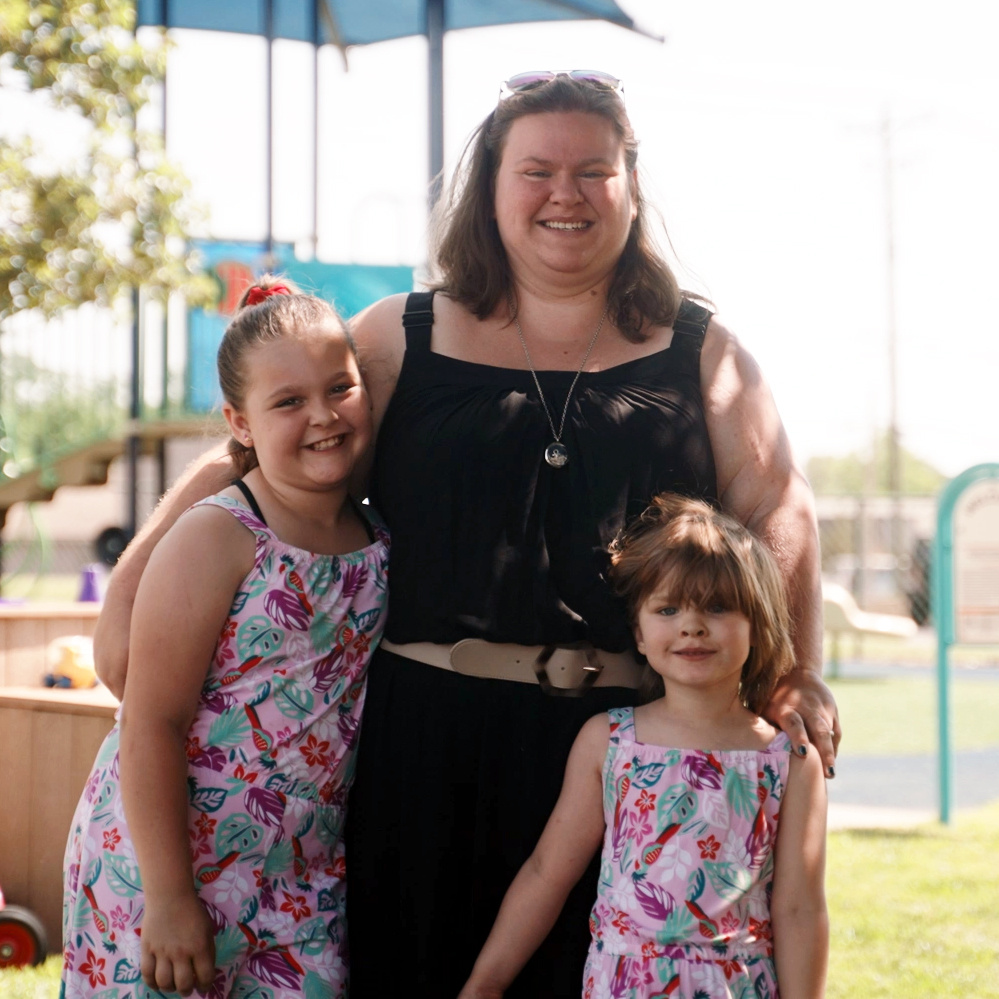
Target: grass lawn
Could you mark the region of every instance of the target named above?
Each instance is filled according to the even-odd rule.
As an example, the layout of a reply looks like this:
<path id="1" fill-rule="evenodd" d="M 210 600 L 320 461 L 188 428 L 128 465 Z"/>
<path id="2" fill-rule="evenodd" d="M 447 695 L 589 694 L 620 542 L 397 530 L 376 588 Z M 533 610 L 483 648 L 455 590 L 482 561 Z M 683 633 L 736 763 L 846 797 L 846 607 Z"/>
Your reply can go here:
<path id="1" fill-rule="evenodd" d="M 909 831 L 838 832 L 830 834 L 827 881 L 832 930 L 831 957 L 827 999 L 999 999 L 999 867 L 994 860 L 999 854 L 999 805 L 999 801 L 976 811 L 959 815 L 951 827 L 929 825 Z M 55 999 L 58 993 L 59 957 L 50 958 L 40 969 L 0 972 L 0 995 L 5 999 Z"/>
<path id="2" fill-rule="evenodd" d="M 80 593 L 81 585 L 81 578 L 79 574 L 47 574 L 41 575 L 25 574 L 23 575 L 14 575 L 4 580 L 2 594 L 3 598 L 32 601 L 75 601 Z"/>
<path id="3" fill-rule="evenodd" d="M 844 735 L 841 752 L 851 755 L 908 755 L 937 752 L 937 690 L 935 678 L 906 676 L 900 670 L 901 676 L 885 679 L 846 679 L 828 680 L 838 704 Z M 952 709 L 951 732 L 954 750 L 969 750 L 999 746 L 999 678 L 986 679 L 954 670 L 950 686 Z"/>
<path id="4" fill-rule="evenodd" d="M 999 801 L 959 817 L 950 828 L 929 825 L 913 831 L 833 833 L 829 838 L 827 885 L 832 928 L 831 958 L 827 999 L 992 999 L 999 996 L 999 879 Z"/>

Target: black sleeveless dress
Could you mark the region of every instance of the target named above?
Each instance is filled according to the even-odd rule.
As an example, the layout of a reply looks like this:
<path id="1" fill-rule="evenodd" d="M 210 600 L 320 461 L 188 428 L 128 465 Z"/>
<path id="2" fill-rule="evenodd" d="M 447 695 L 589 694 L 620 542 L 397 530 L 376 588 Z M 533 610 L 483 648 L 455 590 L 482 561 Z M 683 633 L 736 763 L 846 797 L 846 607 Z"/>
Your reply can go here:
<path id="1" fill-rule="evenodd" d="M 584 640 L 613 653 L 632 647 L 624 606 L 606 587 L 607 546 L 627 520 L 641 512 L 655 494 L 668 491 L 716 500 L 716 481 L 699 386 L 699 353 L 710 312 L 685 301 L 669 349 L 606 370 L 581 374 L 570 402 L 563 438 L 570 460 L 563 468 L 550 468 L 542 454 L 553 437 L 530 372 L 469 363 L 431 352 L 432 295 L 412 295 L 407 303 L 407 346 L 400 376 L 377 441 L 372 500 L 392 531 L 387 637 L 393 642 L 453 642 L 469 637 L 531 645 Z M 351 941 L 352 999 L 458 994 L 489 931 L 506 888 L 537 841 L 559 792 L 568 751 L 583 721 L 600 711 L 634 702 L 634 690 L 596 687 L 580 698 L 550 697 L 533 683 L 465 677 L 379 650 L 373 658 L 348 823 L 348 923 Z M 561 920 L 506 996 L 579 996 L 598 870 L 597 858 L 570 897 Z M 558 417 L 575 372 L 537 372 L 548 404 Z"/>

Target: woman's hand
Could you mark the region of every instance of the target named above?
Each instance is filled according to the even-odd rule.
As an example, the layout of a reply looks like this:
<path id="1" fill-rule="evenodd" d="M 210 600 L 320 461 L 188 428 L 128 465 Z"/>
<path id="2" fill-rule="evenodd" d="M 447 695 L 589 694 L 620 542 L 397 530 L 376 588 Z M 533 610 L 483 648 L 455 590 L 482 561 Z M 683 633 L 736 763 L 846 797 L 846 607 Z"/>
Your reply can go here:
<path id="1" fill-rule="evenodd" d="M 175 991 L 186 997 L 196 988 L 201 992 L 208 992 L 216 975 L 213 925 L 209 917 L 192 889 L 181 894 L 158 901 L 147 896 L 141 936 L 141 973 L 146 986 L 165 992 Z"/>
<path id="2" fill-rule="evenodd" d="M 825 775 L 830 778 L 835 776 L 835 758 L 841 738 L 841 731 L 836 704 L 832 694 L 817 672 L 806 668 L 797 668 L 781 680 L 763 715 L 786 732 L 797 752 L 803 756 L 802 749 L 810 743 L 817 748 Z"/>

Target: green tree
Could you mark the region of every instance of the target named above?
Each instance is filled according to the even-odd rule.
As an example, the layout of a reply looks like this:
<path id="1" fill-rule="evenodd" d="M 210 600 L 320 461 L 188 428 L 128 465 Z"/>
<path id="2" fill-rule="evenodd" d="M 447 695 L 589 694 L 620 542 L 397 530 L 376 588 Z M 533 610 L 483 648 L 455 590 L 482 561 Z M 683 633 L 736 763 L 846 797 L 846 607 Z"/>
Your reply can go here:
<path id="1" fill-rule="evenodd" d="M 75 384 L 67 375 L 43 369 L 27 357 L 12 357 L 5 360 L 5 389 L 9 395 L 4 409 L 8 417 L 0 439 L 0 451 L 4 452 L 1 464 L 14 462 L 9 478 L 46 462 L 85 443 L 106 438 L 121 428 L 127 417 L 126 407 L 120 402 L 118 390 L 113 380 L 100 381 L 84 389 Z"/>
<path id="2" fill-rule="evenodd" d="M 815 493 L 821 495 L 855 495 L 860 494 L 887 495 L 889 491 L 889 436 L 887 431 L 876 438 L 871 456 L 853 452 L 844 456 L 818 456 L 808 460 L 806 472 Z M 936 494 L 946 480 L 946 476 L 904 448 L 900 448 L 900 493 L 908 495 L 923 495 Z"/>
<path id="3" fill-rule="evenodd" d="M 134 0 L 4 0 L 0 6 L 0 70 L 6 85 L 21 87 L 68 114 L 81 115 L 89 124 L 89 139 L 72 164 L 54 163 L 29 139 L 0 138 L 0 321 L 19 310 L 36 308 L 48 315 L 87 302 L 109 303 L 128 288 L 141 287 L 158 294 L 181 288 L 196 302 L 211 294 L 210 284 L 200 275 L 184 238 L 198 219 L 184 175 L 166 160 L 160 135 L 137 125 L 153 86 L 164 78 L 166 42 L 146 49 L 134 39 Z"/>

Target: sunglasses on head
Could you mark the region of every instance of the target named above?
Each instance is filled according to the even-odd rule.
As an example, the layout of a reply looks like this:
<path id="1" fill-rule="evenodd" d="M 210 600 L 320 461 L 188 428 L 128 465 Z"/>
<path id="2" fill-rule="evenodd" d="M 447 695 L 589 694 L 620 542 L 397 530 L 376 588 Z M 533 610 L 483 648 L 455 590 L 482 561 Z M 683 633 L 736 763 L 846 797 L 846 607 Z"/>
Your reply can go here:
<path id="1" fill-rule="evenodd" d="M 501 100 L 523 91 L 529 90 L 562 76 L 610 90 L 623 96 L 624 87 L 621 81 L 609 73 L 595 70 L 574 70 L 570 71 L 531 71 L 518 74 L 508 79 L 501 85 L 500 96 Z"/>

